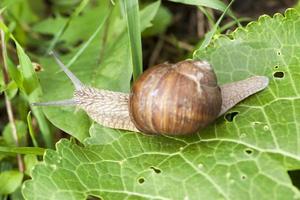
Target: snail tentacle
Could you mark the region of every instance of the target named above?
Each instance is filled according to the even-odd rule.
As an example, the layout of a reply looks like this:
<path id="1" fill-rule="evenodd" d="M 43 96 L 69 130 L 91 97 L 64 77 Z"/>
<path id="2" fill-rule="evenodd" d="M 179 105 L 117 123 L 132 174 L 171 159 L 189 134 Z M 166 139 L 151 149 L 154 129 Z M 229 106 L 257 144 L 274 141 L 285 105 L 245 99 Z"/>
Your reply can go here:
<path id="1" fill-rule="evenodd" d="M 72 82 L 76 90 L 80 90 L 83 86 L 84 88 L 84 84 L 82 83 L 81 82 L 60 60 L 55 52 L 52 51 L 49 53 L 51 56 L 52 54 L 55 59 L 55 60 L 59 66 L 65 73 Z"/>
<path id="2" fill-rule="evenodd" d="M 268 86 L 269 81 L 268 77 L 264 76 L 253 76 L 249 78 L 239 81 L 226 84 L 220 86 L 221 90 L 222 98 L 222 103 L 221 110 L 218 116 L 218 117 L 222 115 L 237 104 L 248 97 L 264 89 Z"/>
<path id="3" fill-rule="evenodd" d="M 64 100 L 53 101 L 45 102 L 39 102 L 31 103 L 32 106 L 74 106 L 78 104 L 75 99 L 66 99 Z"/>

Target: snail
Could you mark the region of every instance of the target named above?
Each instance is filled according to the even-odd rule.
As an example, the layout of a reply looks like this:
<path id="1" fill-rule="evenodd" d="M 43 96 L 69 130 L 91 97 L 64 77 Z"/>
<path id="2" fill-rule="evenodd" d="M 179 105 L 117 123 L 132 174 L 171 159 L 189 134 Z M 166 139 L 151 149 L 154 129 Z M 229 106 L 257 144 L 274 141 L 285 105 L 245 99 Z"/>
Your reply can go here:
<path id="1" fill-rule="evenodd" d="M 247 79 L 218 86 L 217 78 L 211 65 L 206 61 L 187 60 L 172 64 L 165 63 L 152 67 L 145 71 L 133 85 L 130 94 L 106 90 L 85 86 L 59 59 L 52 51 L 52 54 L 58 64 L 72 82 L 75 88 L 74 95 L 72 99 L 48 102 L 34 103 L 31 105 L 38 106 L 60 106 L 69 105 L 76 106 L 82 109 L 96 122 L 106 127 L 153 134 L 184 135 L 195 133 L 210 124 L 220 116 L 241 101 L 251 95 L 266 88 L 269 82 L 267 77 L 263 76 L 254 76 Z"/>

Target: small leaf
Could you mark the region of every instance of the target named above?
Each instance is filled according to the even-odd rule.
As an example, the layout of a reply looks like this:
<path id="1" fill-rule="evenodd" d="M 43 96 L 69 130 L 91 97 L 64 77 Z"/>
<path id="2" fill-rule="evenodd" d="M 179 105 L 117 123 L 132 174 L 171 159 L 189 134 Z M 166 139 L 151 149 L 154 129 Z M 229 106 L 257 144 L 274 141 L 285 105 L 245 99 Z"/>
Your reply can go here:
<path id="1" fill-rule="evenodd" d="M 7 95 L 10 100 L 14 98 L 16 95 L 18 91 L 18 89 L 17 85 L 14 81 L 10 81 L 6 86 L 7 87 L 3 87 L 1 91 L 0 89 L 0 93 L 5 91 Z"/>
<path id="2" fill-rule="evenodd" d="M 159 5 L 161 5 L 160 1 L 156 1 L 148 5 L 143 9 L 141 10 L 139 16 L 140 14 L 140 30 L 141 32 L 147 28 L 152 26 L 152 24 L 155 19 L 156 15 L 158 11 L 161 6 Z"/>
<path id="3" fill-rule="evenodd" d="M 27 128 L 26 124 L 22 121 L 16 120 L 15 123 L 17 131 L 18 138 L 19 144 L 19 145 L 24 146 L 28 145 L 27 144 Z M 4 139 L 8 145 L 12 146 L 16 146 L 16 144 L 15 140 L 13 136 L 12 130 L 11 123 L 8 123 L 5 127 L 2 134 Z"/>
<path id="4" fill-rule="evenodd" d="M 16 42 L 17 51 L 20 64 L 20 69 L 22 74 L 24 78 L 24 86 L 25 90 L 28 95 L 32 93 L 33 91 L 39 87 L 39 84 L 35 73 L 31 62 L 29 58 L 25 53 L 22 47 Z M 34 98 L 33 100 L 35 100 Z"/>
<path id="5" fill-rule="evenodd" d="M 37 156 L 35 155 L 30 154 L 26 154 L 24 157 L 25 170 L 25 174 L 28 174 L 26 175 L 31 176 L 31 172 L 34 166 L 38 163 Z"/>
<path id="6" fill-rule="evenodd" d="M 62 26 L 61 27 L 56 33 L 47 50 L 47 54 L 49 54 L 49 52 L 53 50 L 54 47 L 58 41 L 61 36 L 68 27 L 70 23 L 73 19 L 74 18 L 78 16 L 86 6 L 88 4 L 89 0 L 83 0 L 77 7 L 70 17 L 68 19 L 64 25 Z"/>
<path id="7" fill-rule="evenodd" d="M 157 11 L 157 12 L 154 18 L 151 23 L 154 25 L 150 25 L 143 31 L 142 36 L 145 37 L 156 35 L 158 35 L 165 32 L 165 31 L 170 24 L 172 20 L 172 14 L 168 9 L 168 8 L 161 5 Z M 153 13 L 153 11 L 150 12 Z"/>
<path id="8" fill-rule="evenodd" d="M 123 2 L 125 9 L 125 15 L 127 20 L 128 34 L 130 45 L 130 49 L 131 55 L 130 57 L 132 62 L 133 70 L 133 79 L 135 80 L 141 75 L 143 70 L 142 63 L 142 51 L 140 25 L 139 5 L 138 0 L 129 0 L 131 1 L 124 0 Z"/>
<path id="9" fill-rule="evenodd" d="M 23 174 L 18 171 L 5 171 L 1 173 L 0 174 L 0 194 L 2 194 L 6 195 L 12 193 L 21 185 L 23 177 Z"/>

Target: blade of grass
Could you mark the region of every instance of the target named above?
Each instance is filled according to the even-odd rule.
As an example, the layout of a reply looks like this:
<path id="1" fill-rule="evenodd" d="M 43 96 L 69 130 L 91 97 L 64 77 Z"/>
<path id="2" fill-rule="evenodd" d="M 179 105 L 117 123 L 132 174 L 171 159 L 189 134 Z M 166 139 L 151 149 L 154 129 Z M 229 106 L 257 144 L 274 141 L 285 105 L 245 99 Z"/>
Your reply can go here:
<path id="1" fill-rule="evenodd" d="M 113 6 L 114 4 L 115 6 L 115 2 L 112 0 L 110 0 Z"/>
<path id="2" fill-rule="evenodd" d="M 168 0 L 171 1 L 190 5 L 194 5 L 200 7 L 202 6 L 218 10 L 224 12 L 225 12 L 227 6 L 226 5 L 226 4 L 219 0 Z M 231 18 L 235 20 L 235 21 L 238 26 L 242 26 L 241 25 L 237 19 L 237 18 L 231 10 L 229 10 L 231 9 L 227 10 L 226 14 L 228 14 Z"/>
<path id="3" fill-rule="evenodd" d="M 142 67 L 142 56 L 141 35 L 140 26 L 139 7 L 138 0 L 133 0 L 127 1 L 129 0 L 123 0 L 123 4 L 125 9 L 125 14 L 127 22 L 128 31 L 128 35 L 130 43 L 131 58 L 133 69 L 133 79 L 136 80 L 142 73 L 143 68 Z"/>
<path id="4" fill-rule="evenodd" d="M 36 147 L 14 147 L 0 146 L 0 152 L 5 153 L 12 154 L 10 153 L 17 154 L 26 154 L 43 155 L 45 151 L 45 149 L 44 148 Z"/>
<path id="5" fill-rule="evenodd" d="M 88 4 L 89 0 L 83 0 L 76 8 L 75 10 L 68 19 L 65 24 L 61 28 L 55 35 L 55 36 L 51 42 L 46 52 L 46 54 L 50 54 L 48 53 L 53 50 L 54 46 L 55 46 L 59 39 L 68 27 L 72 20 L 79 15 L 86 6 Z"/>
<path id="6" fill-rule="evenodd" d="M 203 6 L 219 10 L 224 12 L 224 11 L 226 7 L 225 3 L 221 2 L 223 1 L 217 0 L 168 0 L 170 1 L 178 3 L 181 3 L 190 5 Z"/>
<path id="7" fill-rule="evenodd" d="M 90 44 L 102 29 L 110 13 L 109 11 L 106 16 L 102 19 L 94 33 L 89 37 L 88 41 L 83 44 L 82 46 L 72 58 L 67 64 L 66 67 L 70 67 L 78 58 L 85 50 Z"/>
<path id="8" fill-rule="evenodd" d="M 237 24 L 236 21 L 231 21 L 227 23 L 221 27 L 220 26 L 219 32 L 221 33 L 233 26 Z M 249 22 L 253 20 L 252 18 L 246 17 L 241 17 L 243 18 L 239 18 L 237 19 L 239 23 L 244 22 Z"/>
<path id="9" fill-rule="evenodd" d="M 33 143 L 34 147 L 38 147 L 38 144 L 35 137 L 35 133 L 31 123 L 32 121 L 31 115 L 31 111 L 29 111 L 27 117 L 27 122 L 30 136 Z"/>
<path id="10" fill-rule="evenodd" d="M 201 6 L 207 7 L 225 12 L 226 8 L 227 8 L 226 4 L 219 0 L 168 0 L 170 1 L 178 3 L 186 4 L 190 5 Z M 234 15 L 232 11 L 228 10 L 227 14 L 234 18 Z"/>
<path id="11" fill-rule="evenodd" d="M 202 50 L 206 48 L 210 43 L 213 37 L 216 32 L 219 25 L 229 8 L 232 4 L 235 1 L 233 0 L 228 4 L 228 5 L 225 10 L 216 23 L 212 29 L 212 30 L 207 33 L 199 49 L 200 50 Z"/>
<path id="12" fill-rule="evenodd" d="M 210 26 L 214 26 L 215 24 L 215 22 L 214 17 L 212 13 L 207 10 L 209 9 L 206 9 L 202 6 L 198 6 L 198 8 L 206 17 L 207 18 L 210 25 Z"/>

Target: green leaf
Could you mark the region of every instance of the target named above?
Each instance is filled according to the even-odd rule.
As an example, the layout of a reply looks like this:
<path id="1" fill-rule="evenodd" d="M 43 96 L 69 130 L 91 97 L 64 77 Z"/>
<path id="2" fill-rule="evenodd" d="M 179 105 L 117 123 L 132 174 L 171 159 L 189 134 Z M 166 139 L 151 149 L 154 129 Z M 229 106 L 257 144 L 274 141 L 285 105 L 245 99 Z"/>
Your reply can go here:
<path id="1" fill-rule="evenodd" d="M 0 6 L 3 7 L 8 7 L 21 1 L 22 0 L 3 0 L 0 2 Z"/>
<path id="2" fill-rule="evenodd" d="M 78 16 L 86 6 L 88 4 L 89 0 L 83 0 L 78 6 L 72 14 L 68 19 L 64 25 L 62 26 L 61 27 L 58 32 L 55 33 L 55 36 L 51 42 L 47 50 L 47 54 L 51 51 L 52 51 L 54 47 L 58 41 L 61 36 L 68 27 L 70 23 L 73 19 L 74 18 Z"/>
<path id="3" fill-rule="evenodd" d="M 131 60 L 131 64 L 133 67 L 133 79 L 135 80 L 141 75 L 143 70 L 142 61 L 142 53 L 141 36 L 139 8 L 139 4 L 138 0 L 130 0 L 132 1 L 123 0 L 123 2 L 125 9 L 125 14 L 127 23 L 130 48 L 129 48 L 131 53 L 130 56 Z"/>
<path id="4" fill-rule="evenodd" d="M 99 25 L 105 18 L 108 13 L 111 9 L 110 3 L 108 1 L 104 1 L 99 5 L 91 8 L 87 8 L 79 15 L 73 16 L 72 20 L 58 16 L 54 18 L 48 18 L 38 23 L 33 26 L 33 31 L 44 34 L 49 34 L 55 36 L 62 28 L 69 21 L 69 24 L 68 25 L 61 36 L 59 38 L 58 43 L 62 43 L 66 44 L 63 47 L 67 49 L 73 50 L 74 47 L 78 46 L 78 43 L 82 43 L 82 41 L 88 40 L 95 31 Z"/>
<path id="5" fill-rule="evenodd" d="M 9 195 L 10 199 L 15 200 L 24 200 L 24 196 L 23 198 L 21 187 L 18 187 L 13 193 Z"/>
<path id="6" fill-rule="evenodd" d="M 226 4 L 219 0 L 168 0 L 170 1 L 178 3 L 189 4 L 187 5 L 203 6 L 211 8 L 225 12 L 227 6 L 226 5 Z M 228 14 L 234 18 L 235 18 L 232 12 L 229 9 Z"/>
<path id="7" fill-rule="evenodd" d="M 299 44 L 300 26 L 300 14 L 294 10 L 288 10 L 284 16 L 277 14 L 273 18 L 266 16 L 260 18 L 258 22 L 250 23 L 246 28 L 235 31 L 230 37 L 224 36 L 217 38 L 206 50 L 195 53 L 195 59 L 205 59 L 212 63 L 216 71 L 221 84 L 245 78 L 251 75 L 267 75 L 270 79 L 270 84 L 268 88 L 244 101 L 230 111 L 239 113 L 231 121 L 227 121 L 224 117 L 220 117 L 215 123 L 208 127 L 199 134 L 183 137 L 153 136 L 136 133 L 114 130 L 110 133 L 109 128 L 105 133 L 99 125 L 95 125 L 91 128 L 92 138 L 87 139 L 84 147 L 77 145 L 66 140 L 62 140 L 57 144 L 56 151 L 48 150 L 45 154 L 43 163 L 36 166 L 32 173 L 32 180 L 26 182 L 23 192 L 26 199 L 85 199 L 89 196 L 95 196 L 104 199 L 267 199 L 300 199 L 300 192 L 292 183 L 286 170 L 300 169 L 299 133 L 300 90 L 298 86 L 300 82 L 299 68 L 300 64 Z M 273 77 L 275 72 L 284 72 L 284 77 Z"/>
<path id="8" fill-rule="evenodd" d="M 6 49 L 4 52 L 4 58 L 7 64 L 8 69 L 8 73 L 10 77 L 11 78 L 12 78 L 17 85 L 19 89 L 23 91 L 25 90 L 23 84 L 23 77 L 21 73 L 15 65 L 8 56 L 7 53 Z M 6 26 L 6 25 L 1 22 L 0 23 L 0 29 L 1 29 L 5 32 L 6 44 L 8 40 L 11 36 L 14 39 L 13 35 L 11 34 Z"/>
<path id="9" fill-rule="evenodd" d="M 21 185 L 23 177 L 23 175 L 21 172 L 17 171 L 7 171 L 0 173 L 0 194 L 9 194 L 13 192 Z"/>
<path id="10" fill-rule="evenodd" d="M 178 3 L 180 3 L 192 5 L 199 6 L 203 6 L 219 10 L 224 12 L 224 11 L 226 8 L 226 4 L 219 0 L 168 0 L 170 1 Z"/>
<path id="11" fill-rule="evenodd" d="M 12 63 L 8 58 L 6 54 L 4 58 L 8 60 L 7 61 L 9 69 L 9 73 L 16 83 L 21 91 L 24 93 L 29 103 L 37 102 L 41 93 L 41 88 L 29 57 L 26 54 L 21 46 L 15 38 L 9 31 L 6 25 L 0 22 L 0 29 L 2 29 L 7 37 L 9 36 L 14 42 L 16 46 L 20 67 L 20 71 L 17 69 L 13 69 L 16 67 Z M 42 112 L 37 108 L 31 108 L 38 122 L 41 131 L 45 140 L 46 146 L 51 147 L 52 145 L 52 138 L 50 135 L 50 131 L 48 125 L 44 116 Z"/>
<path id="12" fill-rule="evenodd" d="M 85 50 L 95 38 L 99 33 L 102 29 L 104 24 L 105 23 L 107 18 L 105 17 L 101 22 L 95 31 L 91 36 L 77 52 L 68 63 L 66 66 L 67 67 L 71 66 Z"/>
<path id="13" fill-rule="evenodd" d="M 53 7 L 60 11 L 69 11 L 71 10 L 81 2 L 83 1 L 77 0 L 51 0 L 51 2 L 53 5 Z"/>
<path id="14" fill-rule="evenodd" d="M 29 57 L 26 54 L 21 46 L 15 38 L 9 31 L 6 25 L 0 22 L 0 27 L 5 33 L 7 35 L 15 42 L 20 66 L 20 74 L 17 69 L 13 69 L 14 67 L 10 60 L 9 60 L 7 56 L 4 58 L 8 60 L 9 72 L 10 74 L 18 86 L 20 90 L 24 93 L 29 103 L 36 102 L 41 94 L 41 89 L 36 75 Z M 51 147 L 52 143 L 52 139 L 50 135 L 50 131 L 44 116 L 39 109 L 35 108 L 31 108 L 37 120 L 41 131 L 48 147 Z"/>
<path id="15" fill-rule="evenodd" d="M 24 157 L 25 170 L 25 174 L 29 176 L 31 176 L 31 172 L 35 165 L 38 163 L 37 156 L 32 154 L 26 154 Z"/>
<path id="16" fill-rule="evenodd" d="M 153 25 L 153 23 L 156 17 L 158 12 L 161 7 L 161 5 L 160 1 L 155 1 L 155 2 L 148 5 L 145 8 L 140 11 L 140 30 L 141 32 L 145 31 L 146 28 L 154 26 Z"/>
<path id="17" fill-rule="evenodd" d="M 38 147 L 38 143 L 37 142 L 35 136 L 36 135 L 31 123 L 32 123 L 31 112 L 30 110 L 27 115 L 27 124 L 29 132 L 30 137 L 34 146 L 37 147 Z"/>
<path id="18" fill-rule="evenodd" d="M 214 24 L 213 28 L 207 33 L 206 34 L 204 40 L 201 45 L 199 49 L 200 51 L 205 49 L 208 46 L 216 32 L 218 27 L 221 22 L 223 18 L 234 1 L 232 0 L 228 5 L 216 23 L 217 24 Z"/>
<path id="19" fill-rule="evenodd" d="M 47 199 L 86 199 L 88 195 L 104 198 L 119 199 L 134 198 L 145 199 L 239 199 L 286 199 L 290 199 L 300 194 L 291 184 L 288 176 L 283 166 L 285 161 L 272 159 L 268 153 L 250 148 L 246 145 L 228 141 L 218 141 L 188 142 L 183 140 L 152 136 L 145 136 L 133 133 L 123 134 L 119 139 L 109 145 L 94 145 L 83 148 L 64 140 L 57 144 L 57 152 L 50 150 L 46 151 L 44 163 L 36 166 L 32 173 L 33 181 L 26 181 L 23 193 L 26 199 L 39 199 L 43 196 Z M 263 185 L 267 187 L 269 191 L 277 191 L 266 195 Z M 268 167 L 272 165 L 272 170 Z"/>
<path id="20" fill-rule="evenodd" d="M 28 103 L 37 102 L 41 94 L 42 94 L 40 85 L 35 72 L 34 71 L 32 64 L 29 57 L 26 55 L 23 49 L 20 45 L 16 40 L 14 40 L 16 45 L 17 49 L 18 58 L 20 63 L 20 70 L 24 79 L 23 82 L 25 92 L 27 99 L 30 102 Z M 52 143 L 52 137 L 51 137 L 49 128 L 45 118 L 42 112 L 37 108 L 32 106 L 32 110 L 37 120 L 41 131 L 48 147 L 51 147 Z"/>
<path id="21" fill-rule="evenodd" d="M 18 89 L 17 85 L 14 81 L 10 81 L 4 88 L 3 86 L 3 91 L 5 91 L 7 95 L 10 100 L 14 98 L 16 95 L 18 91 Z M 2 92 L 0 89 L 0 93 Z"/>
<path id="22" fill-rule="evenodd" d="M 20 64 L 20 69 L 22 74 L 24 78 L 23 83 L 24 81 L 24 85 L 25 91 L 28 95 L 30 94 L 39 87 L 39 84 L 35 73 L 31 62 L 29 58 L 25 53 L 23 49 L 17 41 L 16 43 L 17 51 Z"/>
<path id="23" fill-rule="evenodd" d="M 1 9 L 0 7 L 0 15 L 5 11 L 6 7 L 2 7 Z M 1 6 L 1 5 L 0 4 L 0 6 Z"/>
<path id="24" fill-rule="evenodd" d="M 150 26 L 148 27 L 143 31 L 142 36 L 145 37 L 157 35 L 164 33 L 167 28 L 171 23 L 172 19 L 172 14 L 168 9 L 168 8 L 162 5 L 158 7 L 158 9 L 156 14 L 152 22 L 153 26 Z M 152 10 L 150 14 L 154 14 Z"/>
<path id="25" fill-rule="evenodd" d="M 222 12 L 227 14 L 232 18 L 233 18 L 236 23 L 240 26 L 242 26 L 241 25 L 238 20 L 237 17 L 235 17 L 234 13 L 229 9 L 226 8 L 228 7 L 226 4 L 219 0 L 168 0 L 171 1 L 185 4 L 198 6 L 198 7 L 208 18 L 209 19 L 206 12 L 202 7 L 204 6 L 205 7 L 216 9 L 222 11 Z M 232 0 L 230 4 L 234 1 L 235 0 Z"/>
<path id="26" fill-rule="evenodd" d="M 27 129 L 26 124 L 22 121 L 16 120 L 15 122 L 17 133 L 19 144 L 21 146 L 26 146 L 27 144 Z M 5 141 L 7 145 L 14 146 L 16 146 L 16 144 L 15 140 L 13 136 L 12 130 L 11 123 L 8 123 L 5 127 L 2 134 Z"/>

